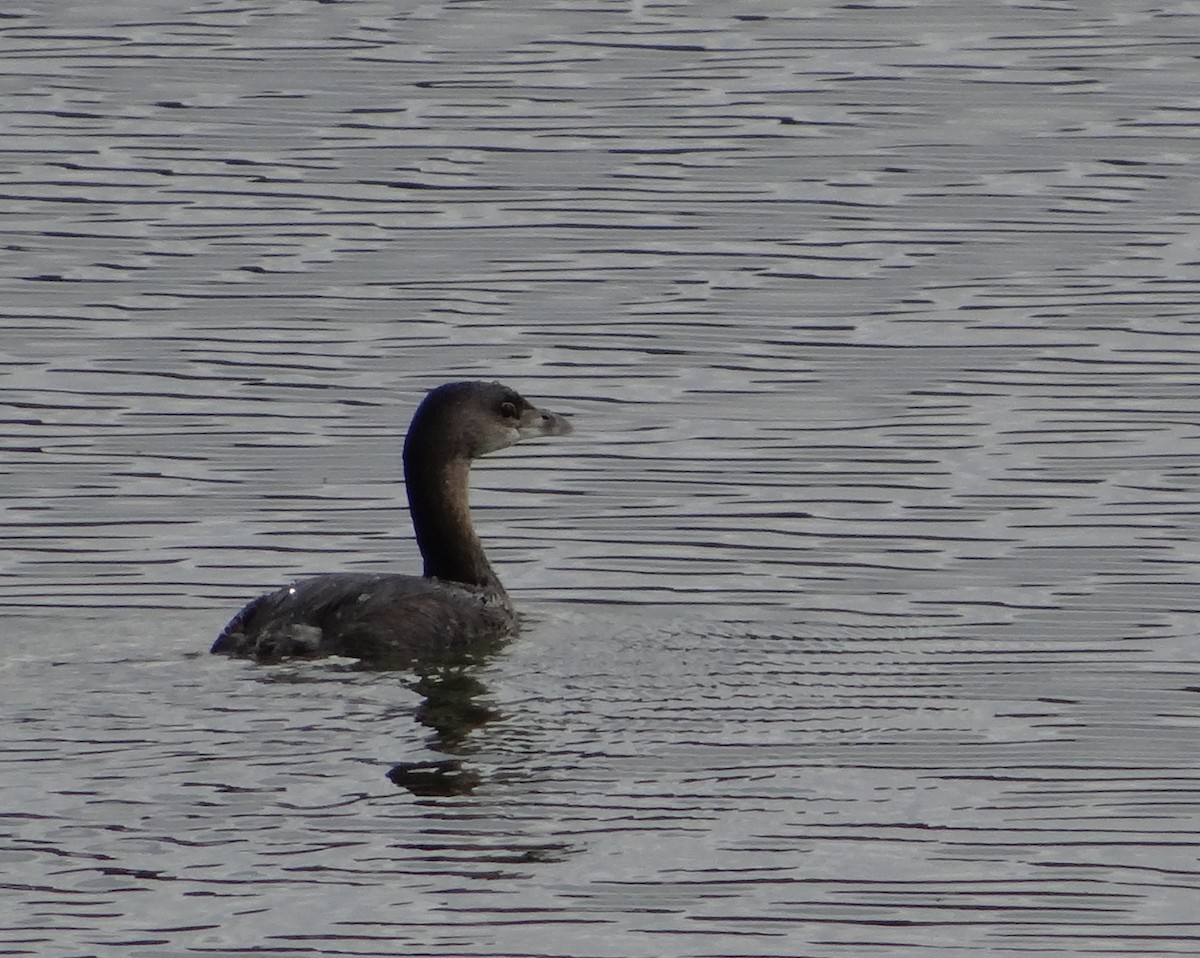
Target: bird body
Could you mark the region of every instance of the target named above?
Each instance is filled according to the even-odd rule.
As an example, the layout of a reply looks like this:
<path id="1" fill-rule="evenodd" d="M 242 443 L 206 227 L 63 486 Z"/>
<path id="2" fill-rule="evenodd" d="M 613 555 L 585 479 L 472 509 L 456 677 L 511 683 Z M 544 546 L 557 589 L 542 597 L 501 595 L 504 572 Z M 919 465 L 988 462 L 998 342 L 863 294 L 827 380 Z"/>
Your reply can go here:
<path id="1" fill-rule="evenodd" d="M 338 572 L 303 579 L 252 600 L 228 623 L 210 651 L 267 661 L 300 656 L 345 655 L 379 665 L 405 665 L 415 662 L 446 662 L 495 646 L 517 631 L 519 622 L 514 607 L 486 557 L 471 520 L 468 497 L 470 460 L 527 438 L 568 434 L 570 427 L 564 417 L 535 408 L 514 391 L 497 383 L 449 383 L 430 392 L 415 413 L 404 448 L 405 480 L 416 537 L 424 562 L 424 575 Z"/>

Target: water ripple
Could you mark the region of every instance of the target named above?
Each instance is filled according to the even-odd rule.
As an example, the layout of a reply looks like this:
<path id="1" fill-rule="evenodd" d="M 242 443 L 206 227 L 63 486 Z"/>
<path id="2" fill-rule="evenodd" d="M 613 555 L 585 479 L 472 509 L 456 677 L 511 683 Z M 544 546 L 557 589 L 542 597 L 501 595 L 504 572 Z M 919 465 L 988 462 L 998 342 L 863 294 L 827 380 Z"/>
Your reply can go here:
<path id="1" fill-rule="evenodd" d="M 1200 528 L 1196 320 L 1195 11 L 1188 5 L 940 4 L 575 5 L 553 0 L 504 5 L 248 4 L 61 5 L 37 0 L 0 16 L 4 101 L 0 475 L 5 487 L 0 591 L 4 893 L 0 938 L 8 954 L 241 955 L 250 951 L 462 955 L 813 955 L 1196 950 L 1196 541 Z M 522 639 L 463 678 L 375 674 L 338 662 L 255 669 L 202 654 L 231 611 L 258 588 L 321 569 L 418 568 L 399 481 L 399 445 L 413 405 L 434 382 L 499 377 L 575 419 L 576 435 L 481 463 L 472 502 L 493 558 L 530 620 Z"/>

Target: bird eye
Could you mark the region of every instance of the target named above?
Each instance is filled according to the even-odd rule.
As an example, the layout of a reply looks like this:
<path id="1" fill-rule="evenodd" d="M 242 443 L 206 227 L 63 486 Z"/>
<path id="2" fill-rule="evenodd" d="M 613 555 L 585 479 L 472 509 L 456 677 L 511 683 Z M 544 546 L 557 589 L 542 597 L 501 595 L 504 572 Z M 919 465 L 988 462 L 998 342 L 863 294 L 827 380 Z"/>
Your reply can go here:
<path id="1" fill-rule="evenodd" d="M 510 401 L 503 401 L 499 407 L 499 411 L 503 417 L 510 419 L 517 418 L 517 410 L 515 404 Z"/>

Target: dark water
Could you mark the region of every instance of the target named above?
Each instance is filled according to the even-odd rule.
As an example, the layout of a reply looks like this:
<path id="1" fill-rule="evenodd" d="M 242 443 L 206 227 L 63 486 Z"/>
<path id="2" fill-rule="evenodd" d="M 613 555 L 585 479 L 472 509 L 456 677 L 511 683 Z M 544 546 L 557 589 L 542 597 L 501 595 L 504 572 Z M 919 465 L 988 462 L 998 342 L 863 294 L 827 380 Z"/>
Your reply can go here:
<path id="1" fill-rule="evenodd" d="M 0 563 L 0 952 L 34 956 L 437 955 L 526 956 L 1191 955 L 1200 950 L 1200 601 L 1200 326 L 1200 176 L 1196 5 L 1138 2 L 704 4 L 66 3 L 37 0 L 0 11 L 0 279 L 0 488 L 4 489 Z M 473 503 L 494 561 L 531 623 L 519 641 L 466 676 L 432 683 L 333 662 L 260 668 L 203 654 L 226 618 L 257 589 L 321 569 L 417 568 L 398 483 L 399 442 L 415 401 L 437 381 L 499 377 L 575 419 L 576 435 L 497 455 L 476 470 Z"/>

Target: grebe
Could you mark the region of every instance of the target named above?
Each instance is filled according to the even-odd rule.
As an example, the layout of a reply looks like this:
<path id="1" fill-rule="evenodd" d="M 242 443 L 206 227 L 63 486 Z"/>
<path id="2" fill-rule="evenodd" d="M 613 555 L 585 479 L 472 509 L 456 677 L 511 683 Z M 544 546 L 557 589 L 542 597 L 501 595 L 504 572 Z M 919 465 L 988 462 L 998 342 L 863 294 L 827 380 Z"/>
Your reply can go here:
<path id="1" fill-rule="evenodd" d="M 512 603 L 487 558 L 472 523 L 469 506 L 469 473 L 471 460 L 528 438 L 567 435 L 572 427 L 561 415 L 535 408 L 514 390 L 499 383 L 459 382 L 442 385 L 429 392 L 415 412 L 403 448 L 404 478 L 417 543 L 424 561 L 424 576 L 377 573 L 331 573 L 304 579 L 253 600 L 228 623 L 210 651 L 267 661 L 296 656 L 343 655 L 385 665 L 452 661 L 474 650 L 493 646 L 517 631 L 518 619 Z"/>

